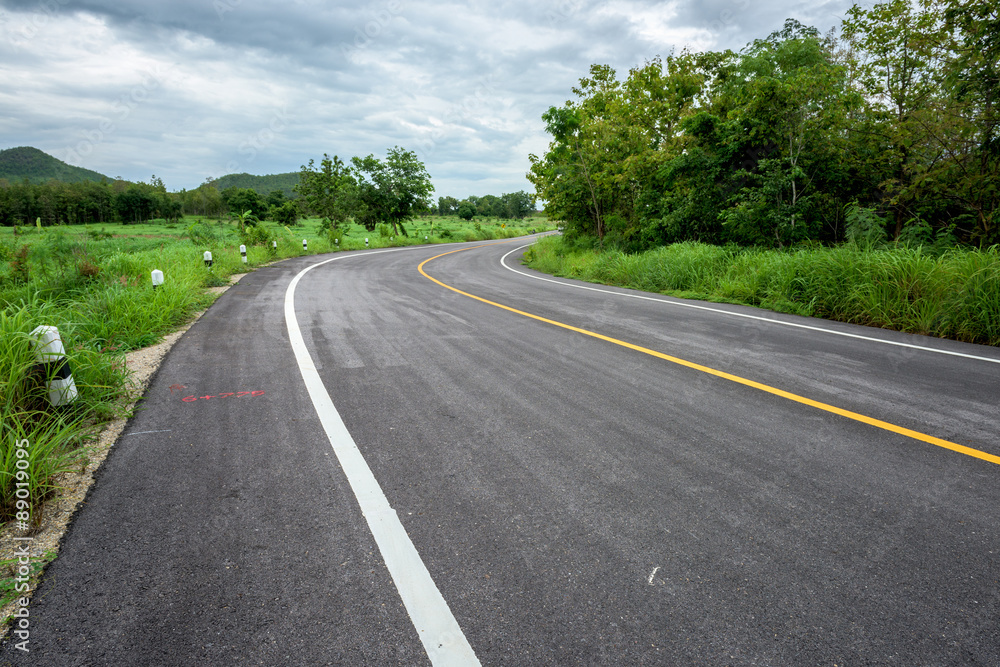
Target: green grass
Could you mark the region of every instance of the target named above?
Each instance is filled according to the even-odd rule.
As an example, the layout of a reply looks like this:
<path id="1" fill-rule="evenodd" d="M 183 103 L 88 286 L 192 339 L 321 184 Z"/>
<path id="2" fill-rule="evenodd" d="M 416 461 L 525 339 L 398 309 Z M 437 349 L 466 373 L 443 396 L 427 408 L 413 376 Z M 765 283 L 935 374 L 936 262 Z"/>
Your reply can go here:
<path id="1" fill-rule="evenodd" d="M 954 249 L 934 255 L 919 247 L 889 247 L 867 250 L 851 244 L 830 248 L 809 247 L 786 251 L 712 246 L 688 241 L 639 254 L 571 248 L 560 236 L 542 239 L 525 254 L 527 265 L 547 273 L 683 297 L 755 306 L 781 312 L 817 317 L 989 345 L 1000 345 L 1000 246 L 986 250 Z"/>
<path id="2" fill-rule="evenodd" d="M 40 517 L 40 505 L 56 491 L 56 481 L 62 472 L 81 466 L 86 459 L 87 445 L 100 425 L 123 411 L 122 390 L 127 378 L 123 353 L 152 344 L 189 320 L 195 312 L 208 306 L 214 298 L 205 288 L 227 284 L 230 276 L 280 258 L 364 248 L 384 248 L 431 243 L 507 238 L 552 228 L 544 219 L 532 218 L 517 224 L 495 220 L 460 221 L 456 216 L 420 218 L 405 225 L 410 235 L 392 237 L 386 228 L 370 231 L 352 224 L 335 244 L 318 219 L 308 219 L 288 228 L 265 222 L 260 227 L 278 244 L 248 245 L 248 264 L 243 264 L 239 251 L 241 240 L 233 223 L 190 217 L 176 224 L 157 222 L 135 225 L 114 224 L 49 228 L 0 228 L 0 440 L 0 523 L 16 516 L 16 464 L 14 442 L 29 441 L 30 514 L 34 520 Z M 34 375 L 35 360 L 29 333 L 39 325 L 58 326 L 80 395 L 71 406 L 55 409 L 47 404 L 43 380 Z M 149 277 L 154 268 L 165 272 L 165 283 L 154 291 Z M 202 260 L 204 250 L 213 252 L 213 265 L 209 271 Z"/>

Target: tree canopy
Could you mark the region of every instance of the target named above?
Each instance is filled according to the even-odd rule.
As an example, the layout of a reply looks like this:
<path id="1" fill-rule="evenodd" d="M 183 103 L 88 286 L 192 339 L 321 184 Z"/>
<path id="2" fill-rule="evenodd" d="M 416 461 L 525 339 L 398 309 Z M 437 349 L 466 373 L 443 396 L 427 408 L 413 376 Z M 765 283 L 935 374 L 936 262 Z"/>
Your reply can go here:
<path id="1" fill-rule="evenodd" d="M 834 242 L 845 240 L 851 223 L 877 221 L 886 237 L 906 241 L 985 244 L 1000 242 L 996 213 L 1000 199 L 1000 122 L 994 105 L 1000 76 L 1000 20 L 996 3 L 955 0 L 891 0 L 871 6 L 852 7 L 837 38 L 791 19 L 779 30 L 737 52 L 685 52 L 651 60 L 621 77 L 607 65 L 594 65 L 573 91 L 576 98 L 542 115 L 552 140 L 544 156 L 532 155 L 529 176 L 550 217 L 564 219 L 568 234 L 590 237 L 631 250 L 685 240 L 779 246 L 811 241 Z"/>
<path id="2" fill-rule="evenodd" d="M 357 220 L 370 231 L 381 223 L 388 224 L 395 234 L 408 235 L 403 223 L 414 217 L 415 208 L 422 204 L 429 208 L 429 198 L 434 189 L 425 167 L 413 151 L 407 151 L 397 146 L 388 150 L 385 161 L 370 155 L 364 158 L 351 158 L 357 180 Z"/>
<path id="3" fill-rule="evenodd" d="M 301 195 L 309 209 L 321 217 L 328 226 L 335 230 L 341 229 L 346 223 L 355 205 L 356 199 L 355 195 L 356 183 L 350 169 L 336 156 L 332 158 L 325 153 L 319 168 L 315 167 L 314 160 L 310 159 L 308 165 L 302 166 L 298 183 L 295 187 L 296 192 Z"/>

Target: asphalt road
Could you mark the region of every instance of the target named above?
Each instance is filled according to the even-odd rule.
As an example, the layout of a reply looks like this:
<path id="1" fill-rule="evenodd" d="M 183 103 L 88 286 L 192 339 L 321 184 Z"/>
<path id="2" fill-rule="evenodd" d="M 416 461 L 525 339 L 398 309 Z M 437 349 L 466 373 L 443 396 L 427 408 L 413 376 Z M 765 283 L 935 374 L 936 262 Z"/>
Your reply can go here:
<path id="1" fill-rule="evenodd" d="M 558 285 L 518 265 L 517 242 L 344 253 L 298 277 L 293 314 L 313 369 L 299 369 L 284 312 L 290 284 L 300 271 L 330 257 L 291 259 L 248 275 L 218 300 L 170 352 L 75 520 L 30 607 L 30 654 L 4 643 L 0 660 L 26 665 L 429 664 L 461 664 L 464 644 L 483 665 L 1000 665 L 1000 350 L 724 305 L 632 298 L 640 293 L 561 280 Z M 303 375 L 318 374 L 339 416 L 321 418 Z M 358 481 L 341 463 L 360 453 L 376 488 Z M 459 629 L 444 640 L 424 629 L 450 612 Z M 421 566 L 436 589 L 405 597 Z M 328 435 L 341 419 L 349 435 Z M 418 562 L 404 559 L 407 537 Z"/>

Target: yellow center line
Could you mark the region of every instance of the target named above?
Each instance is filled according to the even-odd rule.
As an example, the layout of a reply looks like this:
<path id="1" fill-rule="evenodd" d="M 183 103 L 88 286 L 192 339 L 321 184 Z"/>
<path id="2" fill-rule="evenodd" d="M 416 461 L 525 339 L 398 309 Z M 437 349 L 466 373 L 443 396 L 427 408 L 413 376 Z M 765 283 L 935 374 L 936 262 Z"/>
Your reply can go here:
<path id="1" fill-rule="evenodd" d="M 449 290 L 480 302 L 532 319 L 611 343 L 698 371 L 750 387 L 806 405 L 879 428 L 969 456 L 1000 465 L 1000 456 L 991 454 L 864 415 L 811 399 L 774 387 L 679 358 L 621 340 L 513 308 L 469 293 L 448 285 L 428 274 L 424 270 L 424 266 L 434 260 L 447 255 L 485 246 L 480 245 L 472 248 L 464 248 L 439 254 L 420 263 L 417 269 L 424 277 Z"/>

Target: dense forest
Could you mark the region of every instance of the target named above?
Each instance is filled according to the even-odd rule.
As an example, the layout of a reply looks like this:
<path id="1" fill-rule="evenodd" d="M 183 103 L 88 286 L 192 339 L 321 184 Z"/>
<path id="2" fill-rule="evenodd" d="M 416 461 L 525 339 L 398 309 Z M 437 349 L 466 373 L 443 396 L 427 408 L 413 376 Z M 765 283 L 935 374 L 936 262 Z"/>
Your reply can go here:
<path id="1" fill-rule="evenodd" d="M 997 209 L 1000 198 L 1000 120 L 996 106 L 1000 85 L 1000 21 L 996 2 L 949 0 L 893 0 L 869 7 L 853 6 L 838 33 L 825 35 L 790 18 L 780 30 L 735 52 L 676 53 L 632 69 L 622 81 L 609 66 L 595 65 L 573 90 L 577 98 L 542 115 L 552 139 L 545 156 L 533 156 L 529 176 L 550 217 L 565 220 L 568 236 L 635 251 L 687 240 L 780 247 L 807 242 L 870 241 L 986 245 L 1000 242 Z"/>

